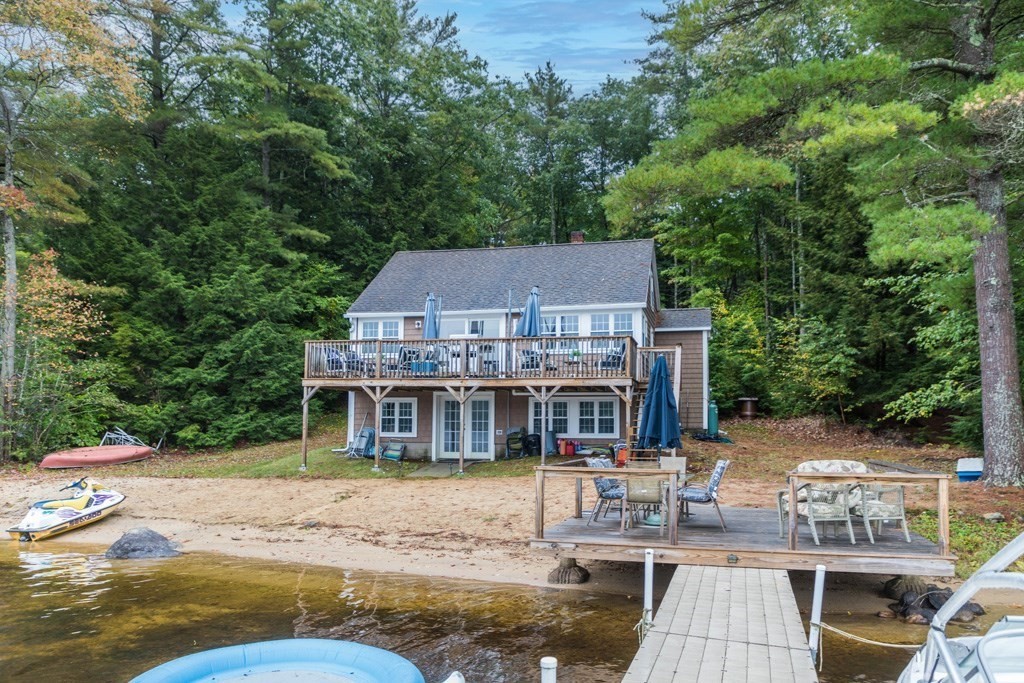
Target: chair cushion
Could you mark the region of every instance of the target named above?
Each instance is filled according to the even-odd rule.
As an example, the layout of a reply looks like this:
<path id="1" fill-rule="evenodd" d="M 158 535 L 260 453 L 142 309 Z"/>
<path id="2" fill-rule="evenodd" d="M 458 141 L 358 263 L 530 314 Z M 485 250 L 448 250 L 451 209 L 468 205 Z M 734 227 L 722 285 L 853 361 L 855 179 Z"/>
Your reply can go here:
<path id="1" fill-rule="evenodd" d="M 707 489 L 691 487 L 685 487 L 679 490 L 679 499 L 687 502 L 704 503 L 712 502 L 712 498 Z"/>
<path id="2" fill-rule="evenodd" d="M 895 504 L 890 504 L 879 501 L 863 501 L 852 508 L 854 514 L 860 516 L 867 516 L 871 518 L 886 519 L 898 519 L 904 516 L 902 506 Z"/>
<path id="3" fill-rule="evenodd" d="M 620 489 L 622 490 L 617 497 L 621 498 L 624 493 L 625 488 L 617 479 L 611 478 L 599 477 L 594 479 L 595 487 L 599 495 L 603 497 L 609 497 L 608 494 L 616 489 Z"/>

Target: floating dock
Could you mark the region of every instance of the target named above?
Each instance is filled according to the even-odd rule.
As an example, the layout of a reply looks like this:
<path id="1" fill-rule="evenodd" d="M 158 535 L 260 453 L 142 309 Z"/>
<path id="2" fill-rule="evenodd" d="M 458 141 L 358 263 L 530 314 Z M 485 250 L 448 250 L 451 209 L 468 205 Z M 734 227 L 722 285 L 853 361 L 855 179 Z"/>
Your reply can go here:
<path id="1" fill-rule="evenodd" d="M 623 679 L 623 683 L 691 683 L 818 683 L 801 620 L 787 572 L 782 570 L 679 565 L 657 611 L 652 627 Z"/>

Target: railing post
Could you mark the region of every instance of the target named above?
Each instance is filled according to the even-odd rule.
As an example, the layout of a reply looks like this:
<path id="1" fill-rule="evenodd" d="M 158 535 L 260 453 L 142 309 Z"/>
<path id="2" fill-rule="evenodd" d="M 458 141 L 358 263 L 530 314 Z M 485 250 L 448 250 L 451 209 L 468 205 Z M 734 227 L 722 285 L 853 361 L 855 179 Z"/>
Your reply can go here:
<path id="1" fill-rule="evenodd" d="M 818 663 L 820 634 L 821 617 L 824 587 L 824 582 L 826 567 L 819 563 L 816 567 L 814 588 L 808 642 L 812 660 L 815 665 Z"/>
<path id="2" fill-rule="evenodd" d="M 950 532 L 949 525 L 949 502 L 948 498 L 949 486 L 949 480 L 948 476 L 944 476 L 938 479 L 938 508 L 937 513 L 939 553 L 944 556 L 949 555 L 950 541 L 949 536 Z"/>
<path id="3" fill-rule="evenodd" d="M 535 472 L 536 480 L 535 520 L 535 537 L 539 540 L 543 539 L 544 519 L 544 471 L 539 469 Z"/>
<path id="4" fill-rule="evenodd" d="M 376 359 L 376 377 L 381 379 L 382 375 L 383 365 L 382 359 L 383 347 L 383 342 L 380 340 L 376 340 L 376 354 L 375 352 Z"/>

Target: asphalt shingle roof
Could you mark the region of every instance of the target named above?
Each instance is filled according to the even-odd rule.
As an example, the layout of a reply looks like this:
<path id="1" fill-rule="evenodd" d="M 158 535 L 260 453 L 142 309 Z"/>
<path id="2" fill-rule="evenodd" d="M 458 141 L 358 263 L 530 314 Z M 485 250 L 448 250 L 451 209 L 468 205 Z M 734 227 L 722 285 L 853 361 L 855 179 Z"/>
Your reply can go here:
<path id="1" fill-rule="evenodd" d="M 350 315 L 385 313 L 410 313 L 422 310 L 428 291 L 443 297 L 443 311 L 502 310 L 507 308 L 510 287 L 513 307 L 522 308 L 533 285 L 540 287 L 542 307 L 578 306 L 633 303 L 642 304 L 646 301 L 654 260 L 653 240 L 626 241 L 433 251 L 397 252 L 348 309 Z"/>
<path id="2" fill-rule="evenodd" d="M 712 322 L 711 311 L 707 308 L 694 308 L 690 309 L 664 309 L 660 311 L 656 329 L 710 329 Z"/>

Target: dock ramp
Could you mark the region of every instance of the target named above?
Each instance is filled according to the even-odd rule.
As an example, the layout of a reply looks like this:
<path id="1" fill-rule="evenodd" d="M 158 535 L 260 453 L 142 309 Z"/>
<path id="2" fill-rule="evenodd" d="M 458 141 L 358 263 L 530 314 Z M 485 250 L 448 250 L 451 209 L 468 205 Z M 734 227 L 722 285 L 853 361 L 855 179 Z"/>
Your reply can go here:
<path id="1" fill-rule="evenodd" d="M 652 627 L 623 679 L 623 683 L 663 683 L 700 681 L 704 683 L 817 683 L 818 679 L 810 655 L 801 619 L 787 572 L 782 570 L 701 566 L 678 566 L 657 611 Z"/>

